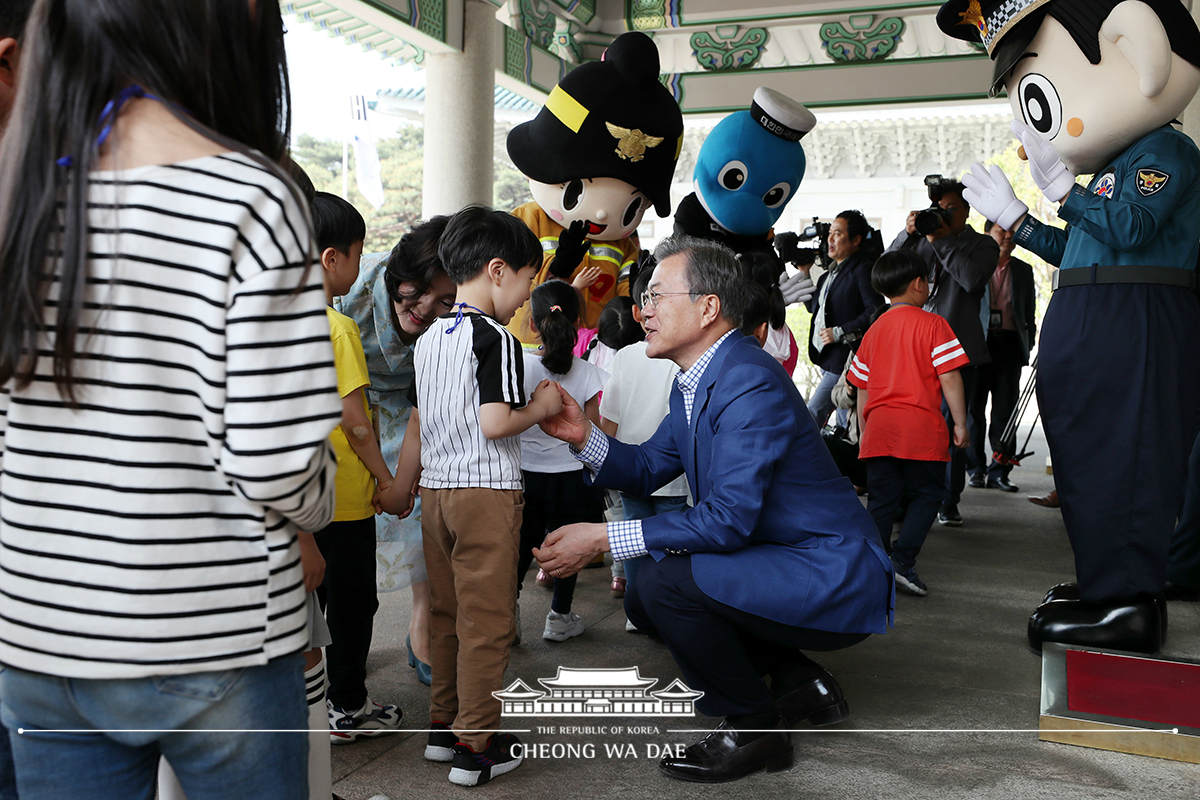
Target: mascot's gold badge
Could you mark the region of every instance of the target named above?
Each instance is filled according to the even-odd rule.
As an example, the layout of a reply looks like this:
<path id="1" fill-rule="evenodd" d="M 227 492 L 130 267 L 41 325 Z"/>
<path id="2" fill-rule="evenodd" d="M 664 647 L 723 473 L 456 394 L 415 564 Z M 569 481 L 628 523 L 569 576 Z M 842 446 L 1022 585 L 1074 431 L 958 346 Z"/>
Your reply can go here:
<path id="1" fill-rule="evenodd" d="M 618 140 L 618 145 L 615 151 L 621 159 L 636 162 L 643 160 L 646 150 L 657 146 L 664 141 L 664 137 L 658 137 L 647 135 L 639 129 L 629 129 L 606 122 L 606 126 L 609 133 Z"/>
<path id="2" fill-rule="evenodd" d="M 1138 171 L 1136 184 L 1138 192 L 1144 197 L 1148 197 L 1158 192 L 1164 188 L 1170 177 L 1167 173 L 1154 169 L 1144 169 Z"/>
<path id="3" fill-rule="evenodd" d="M 959 24 L 974 26 L 980 33 L 982 39 L 987 37 L 987 26 L 983 16 L 979 0 L 971 0 L 967 11 L 960 13 L 961 22 Z"/>

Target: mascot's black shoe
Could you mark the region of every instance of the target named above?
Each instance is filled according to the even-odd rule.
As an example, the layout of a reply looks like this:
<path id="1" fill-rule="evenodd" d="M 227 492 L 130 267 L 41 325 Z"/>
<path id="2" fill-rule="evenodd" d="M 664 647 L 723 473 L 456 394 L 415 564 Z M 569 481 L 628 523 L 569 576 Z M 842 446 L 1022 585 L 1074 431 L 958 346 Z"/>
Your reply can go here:
<path id="1" fill-rule="evenodd" d="M 1071 582 L 1057 584 L 1050 588 L 1046 593 L 1040 605 L 1044 605 L 1051 602 L 1068 601 L 1077 601 L 1081 599 L 1081 594 L 1077 583 Z"/>
<path id="2" fill-rule="evenodd" d="M 1028 642 L 1033 651 L 1040 652 L 1044 642 L 1055 642 L 1069 645 L 1139 652 L 1151 654 L 1160 651 L 1165 632 L 1162 615 L 1154 598 L 1092 602 L 1081 601 L 1057 601 L 1044 604 L 1031 615 L 1028 625 Z"/>
<path id="3" fill-rule="evenodd" d="M 762 734 L 746 744 L 738 745 L 739 732 L 725 721 L 699 742 L 690 746 L 680 755 L 667 755 L 660 762 L 660 769 L 670 777 L 690 782 L 713 783 L 732 781 L 763 769 L 769 772 L 786 770 L 793 765 L 793 750 L 788 733 L 782 730 Z"/>
<path id="4" fill-rule="evenodd" d="M 786 726 L 791 729 L 804 722 L 814 726 L 824 726 L 841 722 L 850 716 L 847 702 L 840 686 L 830 673 L 812 661 L 787 673 L 772 675 L 773 694 L 777 708 Z"/>
<path id="5" fill-rule="evenodd" d="M 1061 602 L 1080 602 L 1081 594 L 1077 584 L 1072 582 L 1058 584 L 1050 588 L 1044 597 L 1040 607 L 1050 603 Z M 1168 609 L 1166 601 L 1173 598 L 1168 594 L 1159 594 L 1152 597 L 1161 619 L 1161 628 L 1162 638 L 1160 642 L 1160 648 L 1165 645 L 1168 625 Z"/>

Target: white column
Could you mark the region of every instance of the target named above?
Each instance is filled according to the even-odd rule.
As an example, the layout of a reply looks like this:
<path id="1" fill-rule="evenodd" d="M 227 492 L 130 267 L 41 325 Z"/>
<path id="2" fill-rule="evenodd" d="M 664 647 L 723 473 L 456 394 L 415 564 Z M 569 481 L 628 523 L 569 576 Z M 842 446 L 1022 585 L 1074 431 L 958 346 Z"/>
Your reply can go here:
<path id="1" fill-rule="evenodd" d="M 491 205 L 493 194 L 494 73 L 501 33 L 494 6 L 480 0 L 449 0 L 464 4 L 463 35 L 463 53 L 427 54 L 424 64 L 427 71 L 424 134 L 423 193 L 422 212 L 424 217 L 453 213 L 468 204 Z"/>

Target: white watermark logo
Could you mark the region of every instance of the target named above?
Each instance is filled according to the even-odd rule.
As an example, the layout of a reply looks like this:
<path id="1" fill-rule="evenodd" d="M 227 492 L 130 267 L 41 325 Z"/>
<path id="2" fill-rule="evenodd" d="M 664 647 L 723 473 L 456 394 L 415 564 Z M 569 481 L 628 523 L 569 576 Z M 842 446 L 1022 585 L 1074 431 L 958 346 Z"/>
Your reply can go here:
<path id="1" fill-rule="evenodd" d="M 547 691 L 536 689 L 518 679 L 505 689 L 491 694 L 502 701 L 502 714 L 512 716 L 562 716 L 566 717 L 621 716 L 695 716 L 694 704 L 704 693 L 692 690 L 677 679 L 659 691 L 649 691 L 659 680 L 655 678 L 643 678 L 637 668 L 580 669 L 559 667 L 555 678 L 536 679 Z"/>

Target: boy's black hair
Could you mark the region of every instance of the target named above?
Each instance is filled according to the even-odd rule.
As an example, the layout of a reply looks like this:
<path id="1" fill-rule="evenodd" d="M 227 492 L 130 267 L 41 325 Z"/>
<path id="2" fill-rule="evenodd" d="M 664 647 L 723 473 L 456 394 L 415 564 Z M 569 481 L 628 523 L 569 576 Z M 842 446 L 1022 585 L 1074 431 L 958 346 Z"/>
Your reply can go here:
<path id="1" fill-rule="evenodd" d="M 610 300 L 600 314 L 597 325 L 598 329 L 594 341 L 599 341 L 614 350 L 619 350 L 626 346 L 641 341 L 645 338 L 645 331 L 635 320 L 632 313 L 633 301 L 631 297 L 619 296 Z"/>
<path id="2" fill-rule="evenodd" d="M 35 0 L 0 0 L 0 38 L 13 38 L 21 41 L 26 23 Z"/>
<path id="3" fill-rule="evenodd" d="M 747 280 L 745 285 L 746 303 L 739 330 L 747 336 L 753 337 L 757 329 L 763 324 L 771 322 L 772 308 L 771 301 L 765 289 L 754 280 Z"/>
<path id="4" fill-rule="evenodd" d="M 314 236 L 319 253 L 330 247 L 344 254 L 348 254 L 352 245 L 365 240 L 366 228 L 364 219 L 354 206 L 342 198 L 327 192 L 315 192 L 311 207 L 314 229 Z"/>
<path id="5" fill-rule="evenodd" d="M 539 240 L 524 222 L 508 213 L 497 211 L 485 206 L 467 206 L 452 216 L 439 242 L 438 251 L 444 270 L 455 283 L 462 284 L 478 276 L 492 259 L 499 258 L 516 271 L 529 266 L 542 266 L 543 252 Z"/>
<path id="6" fill-rule="evenodd" d="M 905 249 L 886 253 L 877 260 L 871 271 L 871 283 L 874 290 L 889 298 L 893 298 L 903 294 L 910 283 L 915 279 L 921 277 L 929 278 L 929 267 L 914 251 Z"/>

